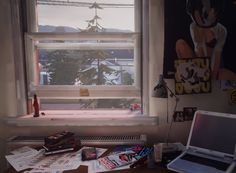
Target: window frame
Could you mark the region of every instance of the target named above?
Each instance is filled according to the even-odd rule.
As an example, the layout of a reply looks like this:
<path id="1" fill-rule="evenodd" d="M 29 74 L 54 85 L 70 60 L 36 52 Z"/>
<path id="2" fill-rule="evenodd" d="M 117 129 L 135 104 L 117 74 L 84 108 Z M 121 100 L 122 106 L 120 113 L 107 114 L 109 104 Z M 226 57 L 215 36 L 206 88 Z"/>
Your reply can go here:
<path id="1" fill-rule="evenodd" d="M 87 97 L 94 98 L 139 98 L 141 97 L 140 68 L 140 49 L 136 49 L 140 46 L 140 32 L 124 33 L 115 33 L 117 32 L 107 33 L 55 33 L 37 32 L 36 21 L 35 21 L 37 13 L 35 12 L 36 8 L 36 0 L 27 0 L 27 10 L 28 24 L 28 31 L 34 31 L 32 32 L 27 32 L 25 35 L 27 67 L 27 83 L 29 91 L 27 96 L 31 97 L 35 92 L 40 97 L 46 98 L 48 93 L 50 98 L 69 98 L 85 98 L 84 96 L 80 96 L 78 90 L 82 88 L 87 88 L 91 94 Z M 85 45 L 70 43 L 57 44 L 39 43 L 33 44 L 37 41 L 54 40 L 88 40 L 96 38 L 94 39 L 111 40 L 135 40 L 134 46 L 130 43 L 124 44 L 118 44 L 114 43 L 113 45 L 109 44 L 101 44 L 96 46 L 99 48 L 119 48 L 117 49 L 126 48 L 130 48 L 133 46 L 136 55 L 135 64 L 135 81 L 134 85 L 130 86 L 121 85 L 111 86 L 85 86 L 87 85 L 79 86 L 66 86 L 58 85 L 50 86 L 34 85 L 33 82 L 38 80 L 35 74 L 38 70 L 35 63 L 33 59 L 34 59 L 36 47 L 50 49 L 65 49 L 63 48 L 72 49 L 70 48 L 79 49 L 91 49 L 91 45 Z M 136 27 L 140 27 L 139 15 L 135 20 L 139 21 L 136 25 Z M 140 10 L 140 0 L 134 0 L 138 2 L 134 4 L 138 6 Z M 72 93 L 65 97 L 67 89 L 69 89 L 68 93 Z M 50 94 L 50 90 L 53 94 Z M 106 97 L 103 96 L 106 95 Z"/>
<path id="2" fill-rule="evenodd" d="M 21 112 L 23 113 L 18 113 L 19 116 L 15 117 L 10 117 L 6 118 L 7 123 L 18 126 L 30 126 L 28 127 L 37 126 L 100 126 L 138 126 L 143 125 L 147 126 L 154 125 L 158 125 L 159 121 L 158 117 L 149 116 L 149 103 L 150 97 L 149 82 L 149 1 L 143 0 L 139 0 L 142 7 L 141 12 L 136 10 L 136 13 L 142 14 L 142 18 L 141 23 L 139 23 L 141 31 L 140 40 L 141 48 L 142 52 L 140 55 L 140 69 L 138 69 L 140 74 L 140 87 L 136 89 L 141 96 L 143 110 L 142 114 L 138 114 L 134 112 L 133 114 L 126 117 L 126 114 L 119 118 L 115 118 L 111 116 L 106 118 L 96 117 L 77 117 L 71 118 L 65 117 L 55 114 L 55 117 L 42 116 L 35 118 L 31 115 L 26 115 L 26 111 Z M 26 80 L 22 86 L 26 92 L 26 100 L 20 102 L 21 107 L 28 107 L 30 100 L 27 100 L 31 94 L 27 93 L 28 87 L 32 87 L 29 82 L 27 78 L 28 72 L 27 74 L 25 69 L 23 73 L 17 73 L 22 77 L 24 76 Z M 27 32 L 24 37 L 25 41 L 25 53 L 24 51 L 25 58 L 29 58 L 30 54 L 27 49 L 33 50 L 31 42 L 32 38 L 31 32 Z M 30 15 L 24 15 L 24 17 L 34 18 L 33 14 L 35 15 L 31 8 L 26 8 L 26 4 L 31 5 L 36 2 L 33 0 L 27 0 L 23 2 L 24 9 L 23 13 L 32 14 Z M 30 26 L 28 22 L 28 24 L 23 31 L 34 31 L 34 38 L 41 34 L 36 32 L 36 28 L 33 28 L 33 22 Z M 24 58 L 24 68 L 28 68 L 30 68 L 26 62 Z M 16 62 L 19 61 L 19 57 L 18 53 L 16 57 L 15 55 Z M 23 20 L 23 24 L 27 24 L 27 20 Z M 18 63 L 16 63 L 16 68 L 21 65 Z M 76 92 L 78 93 L 78 90 L 73 91 L 72 89 L 71 93 Z M 47 90 L 47 89 L 41 87 L 41 90 Z M 129 88 L 131 91 L 135 92 L 133 89 Z M 120 90 L 123 90 L 121 86 L 120 85 Z M 13 20 L 17 20 L 14 16 Z M 52 97 L 58 96 L 57 94 Z M 58 88 L 58 92 L 61 90 Z M 137 93 L 135 94 L 139 97 Z M 46 91 L 44 91 L 46 95 Z M 125 89 L 128 90 L 128 88 Z"/>

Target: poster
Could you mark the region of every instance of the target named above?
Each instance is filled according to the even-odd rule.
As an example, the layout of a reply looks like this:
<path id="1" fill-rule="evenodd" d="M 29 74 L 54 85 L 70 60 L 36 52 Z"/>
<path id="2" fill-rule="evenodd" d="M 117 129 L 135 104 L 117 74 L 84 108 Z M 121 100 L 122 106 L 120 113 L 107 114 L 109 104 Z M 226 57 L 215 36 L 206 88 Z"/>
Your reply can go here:
<path id="1" fill-rule="evenodd" d="M 211 63 L 211 79 L 216 80 L 236 80 L 236 70 L 235 66 L 236 62 L 236 0 L 165 0 L 165 23 L 164 64 L 163 73 L 165 78 L 174 78 L 175 72 L 175 60 L 180 59 L 184 59 L 200 57 L 210 57 Z"/>
<path id="2" fill-rule="evenodd" d="M 228 91 L 229 93 L 229 104 L 232 105 L 236 105 L 236 89 L 232 89 Z"/>
<path id="3" fill-rule="evenodd" d="M 175 77 L 175 89 L 176 95 L 191 94 L 210 93 L 211 91 L 211 80 L 210 71 L 211 73 L 210 66 L 210 58 L 204 57 L 202 58 L 197 58 L 179 59 L 175 60 L 175 66 L 176 70 Z"/>

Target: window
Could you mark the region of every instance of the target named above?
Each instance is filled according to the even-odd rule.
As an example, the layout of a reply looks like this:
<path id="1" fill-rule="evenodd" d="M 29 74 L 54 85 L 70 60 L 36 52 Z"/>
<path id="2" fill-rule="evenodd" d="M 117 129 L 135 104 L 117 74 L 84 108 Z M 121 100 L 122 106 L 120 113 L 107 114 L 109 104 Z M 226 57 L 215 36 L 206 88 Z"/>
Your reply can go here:
<path id="1" fill-rule="evenodd" d="M 118 109 L 129 110 L 130 108 L 141 111 L 141 7 L 141 0 L 99 0 L 95 1 L 91 0 L 27 0 L 27 11 L 28 31 L 25 36 L 26 40 L 27 68 L 28 90 L 28 97 L 30 98 L 36 93 L 40 99 L 42 110 L 62 110 L 84 109 L 88 110 L 95 109 Z"/>

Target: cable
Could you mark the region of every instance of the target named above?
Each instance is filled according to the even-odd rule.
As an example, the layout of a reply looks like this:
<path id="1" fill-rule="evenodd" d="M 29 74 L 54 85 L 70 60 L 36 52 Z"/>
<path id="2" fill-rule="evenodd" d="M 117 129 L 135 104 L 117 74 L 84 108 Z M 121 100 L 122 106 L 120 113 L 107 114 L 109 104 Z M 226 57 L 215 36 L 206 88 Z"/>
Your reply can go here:
<path id="1" fill-rule="evenodd" d="M 74 2 L 63 0 L 65 1 L 51 0 L 37 0 L 37 4 L 42 5 L 55 5 L 66 6 L 83 7 L 89 7 L 93 5 L 95 3 L 81 2 Z M 134 4 L 119 4 L 103 3 L 99 3 L 98 5 L 103 8 L 134 8 Z"/>
<path id="2" fill-rule="evenodd" d="M 175 97 L 175 106 L 173 112 L 173 116 L 172 114 L 170 125 L 167 133 L 167 137 L 166 142 L 168 146 L 170 133 L 172 127 L 174 114 L 175 114 L 179 100 L 179 98 L 171 91 L 173 90 L 169 90 L 171 89 L 166 85 L 166 87 L 169 91 L 170 93 L 170 97 Z"/>

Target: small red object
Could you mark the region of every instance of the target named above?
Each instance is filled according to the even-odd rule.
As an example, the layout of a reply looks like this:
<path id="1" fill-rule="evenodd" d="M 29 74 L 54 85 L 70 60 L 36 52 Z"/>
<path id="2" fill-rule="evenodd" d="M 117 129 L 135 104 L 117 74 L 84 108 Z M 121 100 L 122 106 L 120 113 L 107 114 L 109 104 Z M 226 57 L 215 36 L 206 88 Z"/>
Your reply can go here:
<path id="1" fill-rule="evenodd" d="M 140 108 L 138 104 L 136 102 L 133 106 L 134 111 L 135 110 L 138 110 Z"/>

